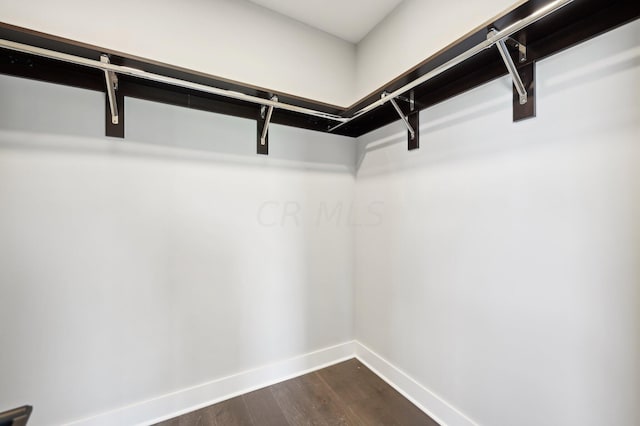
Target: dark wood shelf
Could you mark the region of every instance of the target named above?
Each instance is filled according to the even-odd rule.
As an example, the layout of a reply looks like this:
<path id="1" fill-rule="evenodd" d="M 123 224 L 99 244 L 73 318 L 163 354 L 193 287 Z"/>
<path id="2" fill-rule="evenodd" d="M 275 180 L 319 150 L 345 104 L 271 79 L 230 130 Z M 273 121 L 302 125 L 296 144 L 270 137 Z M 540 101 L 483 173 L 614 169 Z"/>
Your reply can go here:
<path id="1" fill-rule="evenodd" d="M 392 92 L 423 75 L 485 40 L 490 28 L 502 29 L 548 4 L 548 0 L 531 0 L 495 20 L 482 25 L 400 76 L 349 107 L 345 108 L 245 84 L 166 64 L 17 27 L 0 22 L 0 38 L 91 59 L 98 60 L 101 54 L 109 54 L 112 63 L 219 88 L 232 90 L 266 99 L 275 94 L 285 103 L 347 117 L 378 99 L 383 91 Z M 640 16 L 640 3 L 636 0 L 577 0 L 515 34 L 513 38 L 527 45 L 527 61 L 523 65 L 528 65 L 636 19 Z M 260 105 L 128 76 L 120 75 L 119 95 L 256 120 L 260 118 Z M 496 49 L 487 49 L 468 60 L 413 89 L 417 110 L 424 109 L 507 74 L 506 69 Z M 98 70 L 0 48 L 0 73 L 105 92 L 104 73 Z M 337 129 L 336 134 L 357 137 L 398 120 L 397 112 L 388 103 Z M 336 122 L 279 109 L 272 119 L 273 123 L 326 132 Z"/>

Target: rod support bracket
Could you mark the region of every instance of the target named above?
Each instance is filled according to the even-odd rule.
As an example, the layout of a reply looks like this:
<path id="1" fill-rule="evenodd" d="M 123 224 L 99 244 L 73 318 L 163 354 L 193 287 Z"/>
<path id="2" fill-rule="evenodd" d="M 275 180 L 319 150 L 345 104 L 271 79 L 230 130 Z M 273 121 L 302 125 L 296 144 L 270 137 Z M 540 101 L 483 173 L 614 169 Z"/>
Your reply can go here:
<path id="1" fill-rule="evenodd" d="M 409 143 L 417 139 L 417 133 L 409 121 L 408 117 L 404 114 L 393 97 L 389 97 L 387 92 L 383 92 L 381 95 L 381 99 L 384 99 L 388 97 L 388 100 L 392 105 L 402 120 L 408 131 Z"/>
<path id="2" fill-rule="evenodd" d="M 527 48 L 526 44 L 513 38 L 514 37 L 509 37 L 505 39 L 505 44 L 509 47 L 518 51 L 518 63 L 521 64 L 525 63 L 527 60 Z"/>
<path id="3" fill-rule="evenodd" d="M 260 109 L 260 115 L 258 120 L 257 149 L 258 154 L 268 155 L 268 131 L 274 108 L 274 105 L 262 105 Z M 273 102 L 278 102 L 278 97 L 274 95 L 269 99 Z"/>
<path id="4" fill-rule="evenodd" d="M 125 134 L 124 123 L 125 119 L 124 114 L 124 97 L 121 90 L 119 92 L 119 81 L 116 72 L 104 68 L 106 87 L 105 125 L 105 135 L 111 137 L 124 138 Z M 106 64 L 110 64 L 110 59 L 108 55 L 102 54 L 100 58 L 100 62 Z"/>
<path id="5" fill-rule="evenodd" d="M 517 68 L 509 52 L 504 39 L 501 39 L 496 41 L 495 45 L 497 48 L 508 71 L 512 78 L 513 84 L 519 95 L 519 101 L 521 105 L 527 104 L 527 91 L 518 72 Z M 487 39 L 493 36 L 498 32 L 494 29 L 491 29 L 488 34 Z"/>
<path id="6" fill-rule="evenodd" d="M 495 45 L 511 77 L 514 90 L 513 115 L 514 121 L 518 121 L 535 116 L 535 62 L 527 63 L 527 46 L 521 42 L 517 41 L 512 38 L 506 38 L 495 41 Z M 508 49 L 507 44 L 518 50 L 518 60 L 521 65 L 516 65 L 512 56 Z M 487 38 L 495 37 L 497 30 L 492 28 L 488 33 Z"/>
<path id="7" fill-rule="evenodd" d="M 118 104 L 117 106 L 116 92 L 118 88 L 118 78 L 115 72 L 106 70 L 104 71 L 106 83 L 107 94 L 111 112 L 111 122 L 114 126 L 119 124 Z M 103 63 L 109 64 L 110 62 L 108 55 L 102 54 L 99 60 Z"/>

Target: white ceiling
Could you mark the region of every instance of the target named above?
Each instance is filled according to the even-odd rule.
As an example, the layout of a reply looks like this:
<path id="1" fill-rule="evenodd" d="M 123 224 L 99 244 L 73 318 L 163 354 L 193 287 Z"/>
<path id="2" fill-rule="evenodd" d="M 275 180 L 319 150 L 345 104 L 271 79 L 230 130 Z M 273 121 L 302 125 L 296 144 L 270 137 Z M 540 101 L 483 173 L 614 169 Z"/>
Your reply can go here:
<path id="1" fill-rule="evenodd" d="M 249 0 L 254 3 L 262 6 L 353 43 L 358 43 L 403 0 Z"/>

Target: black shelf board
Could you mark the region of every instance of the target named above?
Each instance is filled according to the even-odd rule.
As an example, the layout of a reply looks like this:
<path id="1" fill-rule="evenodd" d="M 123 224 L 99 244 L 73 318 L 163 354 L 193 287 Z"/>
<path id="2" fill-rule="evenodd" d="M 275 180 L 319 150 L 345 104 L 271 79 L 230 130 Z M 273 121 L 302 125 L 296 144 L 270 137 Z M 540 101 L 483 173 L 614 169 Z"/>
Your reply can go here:
<path id="1" fill-rule="evenodd" d="M 0 22 L 0 38 L 96 60 L 104 53 L 109 54 L 112 63 L 224 89 L 232 90 L 266 99 L 276 94 L 281 102 L 347 117 L 378 99 L 383 91 L 392 92 L 443 64 L 484 40 L 490 28 L 502 29 L 548 4 L 548 0 L 530 0 L 495 20 L 479 27 L 413 68 L 354 104 L 345 108 L 253 86 L 158 62 L 6 24 Z M 577 0 L 517 33 L 512 37 L 528 46 L 527 64 L 538 61 L 640 17 L 640 2 L 636 0 Z M 260 105 L 133 77 L 120 75 L 120 95 L 256 120 L 260 113 Z M 417 110 L 424 109 L 508 74 L 495 48 L 484 51 L 440 75 L 413 89 Z M 87 89 L 105 92 L 106 87 L 102 71 L 0 48 L 0 73 Z M 334 133 L 355 138 L 398 120 L 397 113 L 388 103 L 337 129 Z M 272 123 L 326 132 L 337 122 L 279 109 L 273 116 Z M 400 106 L 408 112 L 407 103 L 399 100 Z"/>

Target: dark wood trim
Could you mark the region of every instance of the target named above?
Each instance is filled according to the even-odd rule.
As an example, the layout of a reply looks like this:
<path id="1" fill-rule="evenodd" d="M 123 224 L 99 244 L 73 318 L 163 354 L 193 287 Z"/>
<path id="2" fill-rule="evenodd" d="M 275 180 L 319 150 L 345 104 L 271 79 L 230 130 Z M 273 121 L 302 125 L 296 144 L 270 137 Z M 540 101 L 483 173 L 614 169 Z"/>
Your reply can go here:
<path id="1" fill-rule="evenodd" d="M 120 138 L 125 138 L 125 107 L 124 96 L 122 92 L 118 90 L 116 93 L 116 102 L 118 106 L 118 124 L 113 124 L 112 122 L 111 111 L 108 98 L 109 97 L 105 96 L 105 132 L 106 136 Z"/>
<path id="2" fill-rule="evenodd" d="M 284 102 L 346 117 L 377 99 L 383 91 L 391 92 L 419 77 L 486 39 L 488 29 L 494 27 L 500 29 L 526 16 L 546 4 L 549 0 L 529 0 L 507 11 L 503 15 L 484 24 L 430 57 L 413 68 L 354 104 L 345 108 L 206 74 L 70 40 L 0 23 L 1 38 L 98 60 L 101 53 L 108 53 L 113 64 L 129 66 L 172 77 L 237 91 L 267 99 L 274 93 Z M 640 14 L 640 2 L 636 0 L 578 0 L 514 35 L 515 39 L 527 44 L 528 52 L 526 66 L 638 18 Z M 507 71 L 495 49 L 487 49 L 469 60 L 414 89 L 417 112 L 421 110 L 505 75 Z M 256 120 L 260 107 L 254 104 L 125 76 L 119 76 L 120 84 L 118 91 L 120 95 L 246 118 Z M 52 60 L 0 49 L 0 73 L 105 92 L 106 88 L 102 72 Z M 334 133 L 356 137 L 386 125 L 398 119 L 396 111 L 387 104 L 338 129 Z M 335 122 L 277 109 L 271 118 L 274 123 L 326 132 Z"/>
<path id="3" fill-rule="evenodd" d="M 261 139 L 262 133 L 266 124 L 266 116 L 262 113 L 267 109 L 263 107 L 259 107 L 260 112 L 257 118 L 256 140 L 257 146 L 257 154 L 268 155 L 269 151 L 269 132 L 267 132 L 264 145 L 261 143 Z"/>
<path id="4" fill-rule="evenodd" d="M 518 68 L 518 72 L 523 83 L 527 91 L 527 103 L 523 104 L 520 104 L 519 95 L 514 86 L 513 90 L 513 121 L 516 122 L 535 117 L 536 113 L 535 79 L 536 62 L 531 62 Z"/>
<path id="5" fill-rule="evenodd" d="M 415 111 L 417 112 L 410 113 L 407 118 L 409 123 L 414 130 L 415 134 L 413 140 L 409 131 L 407 131 L 408 145 L 408 150 L 414 150 L 420 148 L 420 142 L 419 119 L 419 111 Z"/>
<path id="6" fill-rule="evenodd" d="M 26 426 L 33 410 L 33 407 L 29 405 L 26 405 L 21 407 L 13 409 L 0 413 L 0 425 L 22 426 Z"/>
<path id="7" fill-rule="evenodd" d="M 281 101 L 333 114 L 337 114 L 345 108 L 324 102 L 314 100 L 280 91 L 276 91 L 247 83 L 234 80 L 138 56 L 103 47 L 93 45 L 5 23 L 0 21 L 0 38 L 95 60 L 99 60 L 100 54 L 107 54 L 113 64 L 132 67 L 133 68 L 229 90 L 233 90 L 255 96 L 267 98 L 269 93 L 276 93 Z"/>

